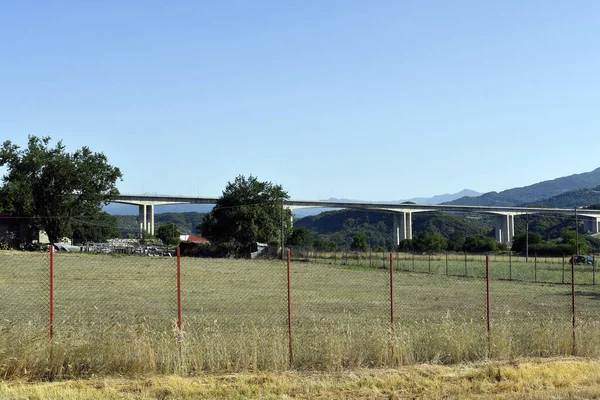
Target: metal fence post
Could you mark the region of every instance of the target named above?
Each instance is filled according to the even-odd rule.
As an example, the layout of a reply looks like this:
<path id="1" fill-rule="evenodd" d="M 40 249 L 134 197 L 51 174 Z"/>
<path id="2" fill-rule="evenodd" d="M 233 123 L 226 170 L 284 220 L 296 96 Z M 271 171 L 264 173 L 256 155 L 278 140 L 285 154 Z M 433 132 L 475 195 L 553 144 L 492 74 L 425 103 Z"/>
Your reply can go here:
<path id="1" fill-rule="evenodd" d="M 562 274 L 561 283 L 564 284 L 565 268 L 565 256 L 563 252 L 562 259 Z"/>
<path id="2" fill-rule="evenodd" d="M 448 251 L 446 251 L 445 254 L 445 274 L 448 275 Z"/>
<path id="3" fill-rule="evenodd" d="M 595 279 L 596 271 L 596 267 L 595 254 L 593 254 L 592 257 L 592 274 L 593 272 L 592 281 L 592 285 L 596 285 L 595 284 L 596 277 Z"/>
<path id="4" fill-rule="evenodd" d="M 467 274 L 467 253 L 465 250 L 464 255 L 464 275 L 466 278 Z"/>
<path id="5" fill-rule="evenodd" d="M 53 339 L 53 290 L 54 286 L 53 283 L 54 275 L 53 266 L 54 268 L 53 261 L 54 248 L 53 244 L 50 244 L 49 249 L 49 338 L 52 345 Z M 52 352 L 52 347 L 51 350 Z"/>
<path id="6" fill-rule="evenodd" d="M 572 309 L 572 355 L 574 356 L 576 353 L 576 337 L 575 328 L 576 324 L 575 309 L 575 281 L 574 276 L 575 254 L 571 261 L 571 287 Z"/>
<path id="7" fill-rule="evenodd" d="M 534 283 L 537 283 L 537 253 L 534 253 Z"/>
<path id="8" fill-rule="evenodd" d="M 428 273 L 431 274 L 431 254 L 428 254 Z"/>
<path id="9" fill-rule="evenodd" d="M 509 280 L 512 280 L 512 252 L 509 251 Z"/>
<path id="10" fill-rule="evenodd" d="M 177 310 L 178 320 L 177 324 L 178 328 L 177 337 L 178 345 L 179 357 L 180 363 L 182 360 L 182 349 L 181 344 L 183 340 L 182 323 L 182 314 L 181 291 L 181 262 L 180 249 L 178 246 L 176 255 L 177 257 Z"/>
<path id="11" fill-rule="evenodd" d="M 288 317 L 288 328 L 289 350 L 289 362 L 291 366 L 293 359 L 293 353 L 292 338 L 293 340 L 292 331 L 292 318 L 291 295 L 291 288 L 290 257 L 290 251 L 288 248 L 287 257 L 287 295 Z"/>
<path id="12" fill-rule="evenodd" d="M 389 257 L 389 261 L 390 283 L 390 320 L 392 332 L 394 331 L 394 291 L 393 270 L 393 255 L 390 251 Z"/>
<path id="13" fill-rule="evenodd" d="M 487 330 L 487 353 L 489 358 L 491 347 L 491 329 L 490 306 L 490 280 L 489 259 L 489 255 L 486 255 L 485 263 L 486 265 L 486 308 Z"/>

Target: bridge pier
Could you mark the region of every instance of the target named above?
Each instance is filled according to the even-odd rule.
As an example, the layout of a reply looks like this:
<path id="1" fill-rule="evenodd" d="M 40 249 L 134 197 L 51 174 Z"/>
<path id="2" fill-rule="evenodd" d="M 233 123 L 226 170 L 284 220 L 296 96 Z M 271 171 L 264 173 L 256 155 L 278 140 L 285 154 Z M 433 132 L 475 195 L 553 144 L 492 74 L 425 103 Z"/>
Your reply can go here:
<path id="1" fill-rule="evenodd" d="M 140 204 L 139 207 L 139 212 L 138 219 L 140 227 L 140 234 L 145 233 L 152 235 L 154 235 L 154 205 Z"/>
<path id="2" fill-rule="evenodd" d="M 399 213 L 395 213 L 393 222 L 394 224 L 393 228 L 394 230 L 394 242 L 397 247 L 402 240 L 412 239 L 412 212 L 401 212 Z"/>
<path id="3" fill-rule="evenodd" d="M 586 218 L 585 217 L 583 226 L 584 232 L 598 233 L 600 230 L 600 218 L 596 217 L 588 217 L 590 218 Z"/>
<path id="4" fill-rule="evenodd" d="M 496 217 L 495 232 L 496 241 L 509 245 L 512 241 L 515 233 L 514 228 L 514 214 L 501 214 Z"/>

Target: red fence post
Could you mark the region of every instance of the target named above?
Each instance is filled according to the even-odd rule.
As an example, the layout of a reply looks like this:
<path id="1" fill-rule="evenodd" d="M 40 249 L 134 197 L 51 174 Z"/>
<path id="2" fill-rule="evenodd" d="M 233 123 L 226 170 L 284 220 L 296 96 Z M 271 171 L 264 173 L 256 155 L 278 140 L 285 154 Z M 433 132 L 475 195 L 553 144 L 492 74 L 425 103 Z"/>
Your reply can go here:
<path id="1" fill-rule="evenodd" d="M 392 333 L 394 329 L 394 291 L 393 270 L 393 255 L 390 251 L 389 259 L 390 263 L 389 265 L 390 279 L 390 318 Z"/>
<path id="2" fill-rule="evenodd" d="M 49 291 L 49 332 L 50 342 L 54 341 L 53 340 L 53 248 L 54 250 L 53 244 L 50 244 L 49 251 Z"/>
<path id="3" fill-rule="evenodd" d="M 391 330 L 390 330 L 392 342 L 391 340 L 391 346 L 392 360 L 395 360 L 394 340 L 395 325 L 394 320 L 395 322 L 394 307 L 394 292 L 393 269 L 393 254 L 394 253 L 390 252 L 389 257 L 389 262 L 390 284 L 390 324 Z"/>
<path id="4" fill-rule="evenodd" d="M 289 348 L 289 361 L 291 365 L 293 361 L 292 330 L 292 319 L 291 296 L 291 285 L 290 262 L 290 251 L 288 248 L 287 255 L 287 285 L 288 319 L 288 326 Z"/>
<path id="5" fill-rule="evenodd" d="M 178 328 L 179 341 L 181 342 L 182 338 L 182 317 L 181 313 L 182 309 L 181 304 L 181 262 L 180 249 L 178 246 L 177 251 L 177 306 L 178 320 L 177 324 Z"/>
<path id="6" fill-rule="evenodd" d="M 571 285 L 572 293 L 571 291 L 572 303 L 572 355 L 576 355 L 576 337 L 575 328 L 576 324 L 575 309 L 575 285 L 574 281 L 575 281 L 574 271 L 575 259 L 575 254 L 571 259 Z"/>
<path id="7" fill-rule="evenodd" d="M 489 255 L 486 255 L 486 308 L 487 330 L 487 334 L 488 358 L 490 353 L 491 345 L 491 334 L 490 301 L 490 283 L 489 260 Z"/>

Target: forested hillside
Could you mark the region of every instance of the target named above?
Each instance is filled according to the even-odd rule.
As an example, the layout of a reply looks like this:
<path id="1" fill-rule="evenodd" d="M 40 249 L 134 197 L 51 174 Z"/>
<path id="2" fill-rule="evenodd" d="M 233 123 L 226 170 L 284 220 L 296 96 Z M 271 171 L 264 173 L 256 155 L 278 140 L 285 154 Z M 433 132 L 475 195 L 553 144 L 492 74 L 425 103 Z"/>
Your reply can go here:
<path id="1" fill-rule="evenodd" d="M 294 222 L 294 226 L 300 228 L 307 228 L 314 232 L 317 238 L 324 238 L 332 240 L 342 247 L 350 246 L 355 233 L 361 232 L 366 235 L 368 244 L 371 248 L 393 246 L 393 214 L 373 211 L 347 210 L 326 212 L 315 216 L 306 217 Z M 447 239 L 455 232 L 460 232 L 465 236 L 489 234 L 493 228 L 490 217 L 474 215 L 458 215 L 439 212 L 429 213 L 412 213 L 413 227 L 413 237 L 421 232 L 428 231 L 440 234 Z"/>
<path id="2" fill-rule="evenodd" d="M 593 188 L 588 188 L 567 192 L 547 199 L 541 200 L 537 202 L 525 204 L 525 206 L 530 206 L 554 208 L 570 208 L 591 206 L 600 204 L 600 185 Z"/>
<path id="3" fill-rule="evenodd" d="M 566 192 L 582 189 L 597 187 L 600 183 L 600 167 L 593 171 L 559 178 L 538 183 L 524 187 L 510 189 L 499 192 L 491 192 L 475 197 L 464 197 L 444 204 L 464 205 L 491 206 L 515 206 L 527 203 L 534 203 L 557 196 Z"/>
<path id="4" fill-rule="evenodd" d="M 166 213 L 155 214 L 155 231 L 157 231 L 159 226 L 163 224 L 171 223 L 176 224 L 182 234 L 198 234 L 197 227 L 201 222 L 205 214 L 206 213 L 190 212 L 176 213 L 170 212 Z M 135 235 L 139 234 L 139 228 L 138 217 L 135 215 L 115 215 L 114 217 L 117 219 L 118 227 L 122 237 L 126 237 L 129 233 Z"/>

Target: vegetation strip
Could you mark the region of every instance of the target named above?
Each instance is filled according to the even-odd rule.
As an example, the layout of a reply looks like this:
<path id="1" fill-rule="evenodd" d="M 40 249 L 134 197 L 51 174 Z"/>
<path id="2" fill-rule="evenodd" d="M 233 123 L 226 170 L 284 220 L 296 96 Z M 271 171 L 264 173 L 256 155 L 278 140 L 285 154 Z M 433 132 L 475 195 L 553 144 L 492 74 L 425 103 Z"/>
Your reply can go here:
<path id="1" fill-rule="evenodd" d="M 415 398 L 492 398 L 497 399 L 594 398 L 600 396 L 600 364 L 598 360 L 573 358 L 559 359 L 530 360 L 526 359 L 502 363 L 479 363 L 450 366 L 430 365 L 418 365 L 393 369 L 361 369 L 336 372 L 301 372 L 295 371 L 256 373 L 250 372 L 234 374 L 207 374 L 194 377 L 164 376 L 157 375 L 131 378 L 115 377 L 95 377 L 88 380 L 71 380 L 59 382 L 42 382 L 8 381 L 0 382 L 0 398 L 19 399 L 163 399 L 282 398 L 309 399 L 344 398 L 394 399 Z"/>

